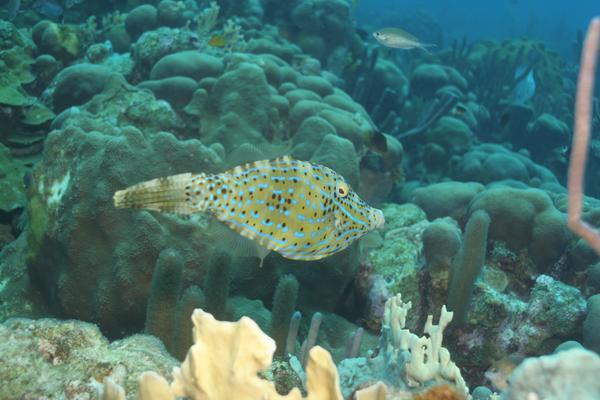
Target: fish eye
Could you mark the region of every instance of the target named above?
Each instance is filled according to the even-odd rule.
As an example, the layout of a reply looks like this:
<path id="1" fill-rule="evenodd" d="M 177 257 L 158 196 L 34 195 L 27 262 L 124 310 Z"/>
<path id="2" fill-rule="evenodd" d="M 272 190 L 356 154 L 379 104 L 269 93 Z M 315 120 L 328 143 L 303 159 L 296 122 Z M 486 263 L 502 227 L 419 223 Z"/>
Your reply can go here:
<path id="1" fill-rule="evenodd" d="M 336 190 L 337 194 L 341 197 L 343 198 L 347 196 L 349 192 L 349 190 L 348 185 L 344 182 L 339 182 L 337 185 Z"/>

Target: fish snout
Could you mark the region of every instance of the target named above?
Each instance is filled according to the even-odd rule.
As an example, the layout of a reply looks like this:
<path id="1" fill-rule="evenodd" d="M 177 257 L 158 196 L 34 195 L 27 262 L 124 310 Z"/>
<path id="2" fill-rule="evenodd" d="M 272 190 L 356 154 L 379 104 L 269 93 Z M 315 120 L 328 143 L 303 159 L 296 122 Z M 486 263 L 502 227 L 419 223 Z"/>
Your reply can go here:
<path id="1" fill-rule="evenodd" d="M 385 219 L 384 215 L 382 211 L 378 209 L 372 209 L 371 214 L 372 220 L 371 218 L 371 223 L 372 229 L 382 228 L 383 227 L 385 223 Z"/>

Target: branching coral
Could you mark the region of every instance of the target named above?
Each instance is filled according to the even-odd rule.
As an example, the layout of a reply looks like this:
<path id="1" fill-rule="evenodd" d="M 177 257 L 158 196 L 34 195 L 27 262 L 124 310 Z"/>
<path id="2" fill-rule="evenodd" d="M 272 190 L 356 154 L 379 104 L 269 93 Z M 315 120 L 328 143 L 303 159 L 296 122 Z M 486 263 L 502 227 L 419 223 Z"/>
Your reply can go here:
<path id="1" fill-rule="evenodd" d="M 391 396 L 385 397 L 386 389 L 373 387 L 368 390 L 362 389 L 355 393 L 369 399 L 393 398 L 398 399 L 410 399 L 416 391 L 425 393 L 437 385 L 451 385 L 462 398 L 469 398 L 469 390 L 456 364 L 451 361 L 449 351 L 442 346 L 443 334 L 446 327 L 452 320 L 453 313 L 446 310 L 445 305 L 442 309 L 438 325 L 433 323 L 433 316 L 429 315 L 424 328 L 425 336 L 420 337 L 405 327 L 408 314 L 412 306 L 411 302 L 403 302 L 400 293 L 386 302 L 378 353 L 372 357 L 343 360 L 339 366 L 343 392 L 346 397 L 358 388 L 363 388 L 378 381 L 386 385 L 387 391 Z"/>
<path id="2" fill-rule="evenodd" d="M 442 346 L 444 328 L 452 321 L 453 313 L 447 311 L 445 305 L 442 309 L 438 326 L 433 324 L 433 316 L 429 314 L 424 330 L 429 336 L 418 337 L 405 328 L 406 316 L 412 306 L 411 302 L 403 303 L 400 293 L 386 302 L 384 318 L 384 326 L 382 330 L 382 342 L 385 346 L 385 353 L 389 363 L 397 362 L 396 360 L 404 358 L 402 353 L 410 352 L 410 359 L 404 366 L 407 379 L 411 385 L 418 386 L 432 380 L 448 381 L 453 382 L 461 393 L 468 394 L 468 389 L 458 367 L 450 359 L 449 351 Z"/>
<path id="3" fill-rule="evenodd" d="M 199 37 L 204 37 L 208 35 L 210 31 L 212 31 L 216 24 L 219 15 L 220 9 L 219 5 L 215 2 L 211 2 L 209 6 L 197 15 L 195 22 L 197 26 L 196 31 Z"/>

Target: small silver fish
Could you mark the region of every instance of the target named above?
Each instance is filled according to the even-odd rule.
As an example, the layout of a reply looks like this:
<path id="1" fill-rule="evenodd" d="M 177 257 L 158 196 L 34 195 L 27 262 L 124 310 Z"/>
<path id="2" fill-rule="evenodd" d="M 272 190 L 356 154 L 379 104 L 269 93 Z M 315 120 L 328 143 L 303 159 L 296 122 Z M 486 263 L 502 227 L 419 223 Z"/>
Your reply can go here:
<path id="1" fill-rule="evenodd" d="M 7 15 L 9 20 L 13 20 L 18 15 L 20 8 L 21 4 L 21 0 L 9 0 L 7 6 Z"/>
<path id="2" fill-rule="evenodd" d="M 536 82 L 534 76 L 533 70 L 530 70 L 528 74 L 523 78 L 519 82 L 515 87 L 513 92 L 513 96 L 514 100 L 517 104 L 525 104 L 535 95 L 536 89 Z M 521 76 L 525 71 L 526 66 L 519 66 L 515 72 L 515 78 Z"/>
<path id="3" fill-rule="evenodd" d="M 263 249 L 276 251 L 284 257 L 299 260 L 318 260 L 343 250 L 360 237 L 384 224 L 383 211 L 371 207 L 355 193 L 342 177 L 328 167 L 285 157 L 275 159 L 258 161 L 238 166 L 228 171 L 215 175 L 187 173 L 160 178 L 140 183 L 115 193 L 114 202 L 117 208 L 142 208 L 164 212 L 174 212 L 184 214 L 207 211 L 234 231 L 258 244 Z"/>
<path id="4" fill-rule="evenodd" d="M 409 50 L 407 49 L 419 48 L 428 53 L 430 52 L 425 48 L 436 46 L 435 44 L 425 43 L 421 43 L 418 38 L 399 28 L 383 28 L 373 33 L 373 37 L 381 44 L 387 47 L 402 49 Z"/>

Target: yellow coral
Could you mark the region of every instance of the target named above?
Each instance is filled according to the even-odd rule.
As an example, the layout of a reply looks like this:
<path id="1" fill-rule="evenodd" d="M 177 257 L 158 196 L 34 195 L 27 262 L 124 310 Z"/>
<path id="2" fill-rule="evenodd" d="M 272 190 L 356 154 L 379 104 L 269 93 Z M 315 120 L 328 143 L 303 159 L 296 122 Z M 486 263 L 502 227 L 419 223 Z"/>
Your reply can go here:
<path id="1" fill-rule="evenodd" d="M 215 320 L 212 315 L 197 308 L 192 317 L 194 328 L 194 344 L 190 349 L 182 365 L 173 371 L 174 381 L 169 385 L 164 378 L 152 372 L 145 372 L 140 379 L 140 387 L 138 396 L 139 400 L 171 400 L 177 397 L 186 397 L 196 400 L 252 399 L 261 400 L 299 400 L 304 399 L 297 387 L 284 396 L 278 394 L 273 383 L 259 378 L 258 373 L 268 368 L 271 364 L 276 343 L 259 329 L 257 324 L 249 318 L 243 317 L 237 322 L 223 322 Z M 342 400 L 337 371 L 329 353 L 317 345 L 310 352 L 307 368 L 307 386 L 308 394 L 305 400 Z"/>

